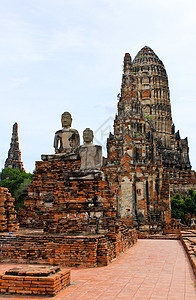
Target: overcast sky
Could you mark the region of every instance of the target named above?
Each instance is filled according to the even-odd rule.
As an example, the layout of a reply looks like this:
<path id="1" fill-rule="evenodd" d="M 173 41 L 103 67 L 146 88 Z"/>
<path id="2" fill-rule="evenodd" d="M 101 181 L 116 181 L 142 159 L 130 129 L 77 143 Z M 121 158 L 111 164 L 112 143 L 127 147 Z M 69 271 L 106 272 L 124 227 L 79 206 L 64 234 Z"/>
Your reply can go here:
<path id="1" fill-rule="evenodd" d="M 96 133 L 96 142 L 104 146 L 108 130 L 112 129 L 113 121 L 116 111 L 117 95 L 120 91 L 123 59 L 126 52 L 130 53 L 133 58 L 142 47 L 146 45 L 152 48 L 165 65 L 169 81 L 173 120 L 182 137 L 188 137 L 192 167 L 196 170 L 196 90 L 195 86 L 196 76 L 196 0 L 190 0 L 55 0 L 0 0 L 0 107 L 1 111 L 0 122 L 0 167 L 3 167 L 9 148 L 13 123 L 18 121 L 19 127 L 20 148 L 25 169 L 32 172 L 35 166 L 35 161 L 40 160 L 41 154 L 54 153 L 53 146 L 54 132 L 61 128 L 60 116 L 65 111 L 72 113 L 73 121 L 72 127 L 78 130 L 81 134 L 86 127 L 92 128 Z"/>

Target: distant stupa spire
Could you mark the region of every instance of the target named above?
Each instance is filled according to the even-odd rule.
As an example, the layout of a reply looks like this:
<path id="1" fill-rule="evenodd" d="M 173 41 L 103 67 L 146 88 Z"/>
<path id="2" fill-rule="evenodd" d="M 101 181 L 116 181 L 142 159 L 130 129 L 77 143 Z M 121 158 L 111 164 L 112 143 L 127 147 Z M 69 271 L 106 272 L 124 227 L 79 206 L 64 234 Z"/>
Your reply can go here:
<path id="1" fill-rule="evenodd" d="M 18 129 L 18 125 L 16 122 L 13 126 L 12 138 L 11 139 L 10 148 L 8 152 L 8 157 L 6 160 L 5 164 L 5 168 L 11 168 L 16 169 L 17 167 L 20 171 L 24 171 L 23 162 L 22 164 L 21 157 L 21 152 L 19 149 L 19 144 Z"/>

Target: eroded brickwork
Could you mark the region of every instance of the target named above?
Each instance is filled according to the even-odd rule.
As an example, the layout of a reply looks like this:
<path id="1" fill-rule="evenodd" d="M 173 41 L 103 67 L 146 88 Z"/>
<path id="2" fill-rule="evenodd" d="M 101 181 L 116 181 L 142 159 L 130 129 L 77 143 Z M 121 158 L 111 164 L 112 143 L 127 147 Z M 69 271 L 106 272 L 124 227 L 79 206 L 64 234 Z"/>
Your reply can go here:
<path id="1" fill-rule="evenodd" d="M 99 177 L 103 174 L 95 173 L 98 178 L 88 179 L 75 177 L 80 175 L 79 169 L 80 165 L 80 160 L 68 161 L 45 161 L 36 163 L 36 170 L 32 182 L 29 187 L 28 192 L 28 196 L 25 202 L 25 206 L 19 215 L 20 219 L 20 224 L 28 227 L 35 228 L 39 227 L 50 233 L 85 234 L 107 233 L 115 227 L 116 211 L 112 203 L 113 199 L 112 194 L 109 189 L 105 180 Z"/>
<path id="2" fill-rule="evenodd" d="M 169 169 L 170 179 L 170 190 L 171 196 L 173 196 L 177 193 L 179 193 L 182 195 L 186 195 L 188 190 L 191 189 L 192 189 L 196 190 L 196 172 L 194 171 L 186 170 L 178 171 L 174 169 Z"/>
<path id="3" fill-rule="evenodd" d="M 15 209 L 14 202 L 15 201 L 12 197 L 7 188 L 0 187 L 0 232 L 13 232 L 18 230 L 19 226 L 19 224 L 17 220 L 17 217 Z"/>
<path id="4" fill-rule="evenodd" d="M 8 241 L 4 244 L 2 251 L 4 259 L 10 259 L 22 262 L 30 262 L 58 264 L 70 266 L 84 265 L 90 267 L 106 265 L 115 258 L 128 247 L 134 244 L 137 240 L 137 235 L 136 230 L 129 226 L 124 225 L 122 221 L 117 218 L 116 209 L 113 195 L 104 176 L 103 172 L 84 171 L 80 171 L 80 159 L 73 159 L 75 160 L 45 161 L 36 163 L 36 168 L 32 182 L 29 187 L 28 196 L 25 201 L 25 205 L 19 214 L 20 222 L 21 226 L 32 228 L 42 228 L 44 233 L 36 235 L 32 232 L 32 236 L 22 235 L 18 235 L 14 241 L 12 240 L 11 247 L 7 247 Z"/>
<path id="5" fill-rule="evenodd" d="M 105 235 L 101 234 L 91 235 L 70 236 L 62 233 L 60 234 L 53 234 L 41 232 L 37 232 L 34 230 L 21 231 L 17 234 L 13 236 L 5 235 L 5 234 L 1 236 L 2 249 L 1 254 L 1 261 L 4 262 L 30 263 L 37 264 L 41 264 L 45 263 L 53 265 L 75 266 L 82 265 L 88 267 L 92 267 L 108 265 L 110 262 L 129 247 L 134 245 L 137 241 L 137 233 L 135 229 L 131 229 L 124 225 L 116 224 L 116 230 Z"/>

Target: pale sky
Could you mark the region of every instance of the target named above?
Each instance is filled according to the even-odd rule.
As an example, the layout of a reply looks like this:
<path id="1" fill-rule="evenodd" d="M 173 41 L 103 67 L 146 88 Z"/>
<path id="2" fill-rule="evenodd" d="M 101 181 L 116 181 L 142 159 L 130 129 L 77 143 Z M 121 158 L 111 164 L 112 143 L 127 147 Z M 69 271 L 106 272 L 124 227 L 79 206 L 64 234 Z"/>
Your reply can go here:
<path id="1" fill-rule="evenodd" d="M 105 142 L 108 131 L 112 130 L 113 122 L 116 113 L 117 95 L 120 91 L 123 59 L 126 52 L 130 53 L 133 59 L 142 47 L 146 45 L 152 48 L 163 62 L 169 78 L 170 94 L 173 120 L 183 139 L 188 135 L 191 163 L 196 170 L 196 91 L 195 87 L 196 73 L 196 0 L 190 0 L 54 0 L 0 0 L 0 105 L 1 109 L 0 126 L 0 169 L 4 166 L 9 149 L 13 124 L 18 121 L 19 127 L 20 148 L 22 152 L 22 159 L 26 171 L 31 172 L 35 169 L 35 161 L 41 160 L 41 154 L 54 154 L 53 145 L 54 132 L 61 129 L 60 117 L 64 111 L 68 111 L 72 114 L 73 122 L 72 127 L 80 131 L 82 143 L 82 132 L 88 126 L 96 132 L 95 144 L 101 144 L 105 149 Z"/>

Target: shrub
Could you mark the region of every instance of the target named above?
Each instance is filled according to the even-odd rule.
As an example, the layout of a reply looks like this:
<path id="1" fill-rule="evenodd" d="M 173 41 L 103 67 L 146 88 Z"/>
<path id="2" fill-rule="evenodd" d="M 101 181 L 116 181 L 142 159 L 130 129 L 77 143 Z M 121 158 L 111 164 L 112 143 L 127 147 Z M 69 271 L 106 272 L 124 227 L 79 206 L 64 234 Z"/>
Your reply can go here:
<path id="1" fill-rule="evenodd" d="M 33 174 L 29 173 L 27 173 L 24 171 L 21 172 L 19 169 L 6 168 L 5 167 L 0 174 L 0 186 L 8 188 L 9 191 L 15 199 L 15 206 L 17 210 L 24 205 L 24 200 L 25 196 L 26 198 L 28 185 L 30 184 Z"/>

